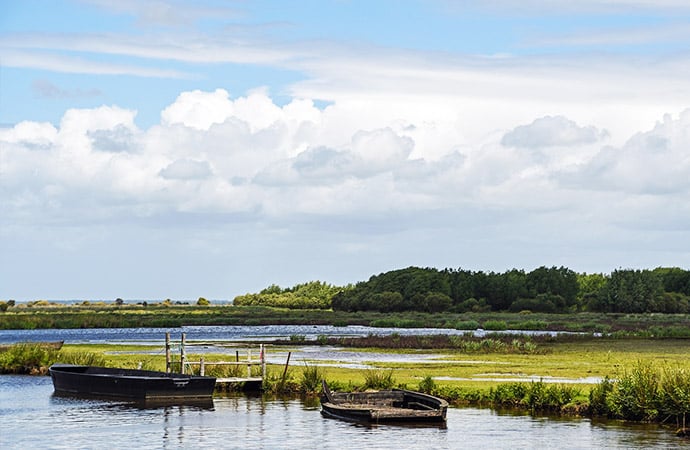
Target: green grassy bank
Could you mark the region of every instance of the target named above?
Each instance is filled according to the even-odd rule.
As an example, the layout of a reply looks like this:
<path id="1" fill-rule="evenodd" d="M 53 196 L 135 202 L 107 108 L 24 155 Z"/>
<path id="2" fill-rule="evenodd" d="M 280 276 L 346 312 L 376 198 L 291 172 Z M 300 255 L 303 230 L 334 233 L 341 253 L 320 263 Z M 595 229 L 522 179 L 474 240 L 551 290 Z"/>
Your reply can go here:
<path id="1" fill-rule="evenodd" d="M 557 314 L 535 313 L 432 313 L 410 312 L 399 313 L 351 312 L 324 310 L 299 310 L 254 306 L 212 305 L 208 306 L 178 305 L 167 303 L 128 305 L 103 304 L 59 305 L 38 302 L 29 306 L 24 304 L 11 307 L 0 313 L 0 329 L 98 328 L 175 327 L 186 325 L 266 325 L 270 324 L 351 325 L 361 325 L 379 327 L 433 327 L 453 329 L 471 329 L 502 330 L 506 329 L 527 330 L 544 330 L 627 334 L 632 333 L 648 337 L 690 337 L 690 314 L 635 314 L 575 313 Z"/>

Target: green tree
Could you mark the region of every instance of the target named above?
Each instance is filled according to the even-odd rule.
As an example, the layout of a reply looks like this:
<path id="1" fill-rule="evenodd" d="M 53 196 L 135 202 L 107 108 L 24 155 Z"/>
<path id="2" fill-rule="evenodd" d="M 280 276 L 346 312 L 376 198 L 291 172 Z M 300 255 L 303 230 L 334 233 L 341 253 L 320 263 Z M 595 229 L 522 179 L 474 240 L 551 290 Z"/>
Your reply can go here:
<path id="1" fill-rule="evenodd" d="M 658 275 L 649 270 L 615 270 L 611 275 L 605 287 L 601 290 L 595 303 L 597 310 L 608 312 L 638 313 L 651 312 L 658 312 L 663 304 L 663 285 Z"/>

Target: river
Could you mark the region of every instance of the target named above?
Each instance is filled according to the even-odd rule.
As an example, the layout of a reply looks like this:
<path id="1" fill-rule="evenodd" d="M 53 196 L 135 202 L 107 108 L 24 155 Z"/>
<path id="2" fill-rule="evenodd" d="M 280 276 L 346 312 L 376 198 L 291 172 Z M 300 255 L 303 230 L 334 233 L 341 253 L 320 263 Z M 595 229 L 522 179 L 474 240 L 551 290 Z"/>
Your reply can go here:
<path id="1" fill-rule="evenodd" d="M 87 449 L 98 448 L 121 449 L 173 449 L 184 448 L 235 449 L 453 449 L 461 448 L 490 449 L 623 449 L 676 448 L 683 442 L 669 430 L 653 425 L 596 422 L 588 419 L 536 417 L 525 415 L 504 414 L 488 409 L 466 408 L 449 408 L 446 426 L 408 427 L 382 425 L 370 427 L 324 418 L 320 415 L 318 401 L 288 400 L 271 400 L 248 396 L 216 397 L 208 404 L 146 408 L 116 401 L 54 396 L 50 377 L 3 375 L 0 379 L 0 449 Z"/>

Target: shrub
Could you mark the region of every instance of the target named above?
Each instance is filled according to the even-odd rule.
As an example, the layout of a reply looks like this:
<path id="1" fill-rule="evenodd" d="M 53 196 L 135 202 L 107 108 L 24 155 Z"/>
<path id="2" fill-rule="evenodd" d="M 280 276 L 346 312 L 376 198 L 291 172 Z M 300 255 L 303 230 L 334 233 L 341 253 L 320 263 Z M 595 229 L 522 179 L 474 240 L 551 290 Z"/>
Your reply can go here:
<path id="1" fill-rule="evenodd" d="M 505 330 L 508 328 L 506 322 L 502 320 L 488 320 L 484 322 L 483 327 L 486 330 L 500 331 Z"/>
<path id="2" fill-rule="evenodd" d="M 690 412 L 690 370 L 682 368 L 673 369 L 665 368 L 662 375 L 659 390 L 660 410 L 665 416 L 675 417 L 677 425 L 685 429 L 686 427 L 686 417 Z"/>
<path id="3" fill-rule="evenodd" d="M 514 325 L 514 329 L 521 330 L 544 330 L 548 329 L 548 323 L 543 320 L 529 320 L 527 321 L 519 322 Z"/>
<path id="4" fill-rule="evenodd" d="M 659 413 L 658 408 L 659 403 L 658 399 L 659 373 L 652 369 L 652 365 L 639 362 L 630 372 L 626 372 L 618 381 L 615 388 L 610 395 L 609 407 L 614 416 L 629 420 L 643 420 L 647 421 L 656 419 Z"/>
<path id="5" fill-rule="evenodd" d="M 458 330 L 475 330 L 479 328 L 480 328 L 480 323 L 475 320 L 468 320 L 464 321 L 459 321 L 454 324 L 454 328 Z"/>
<path id="6" fill-rule="evenodd" d="M 590 414 L 597 416 L 609 416 L 611 413 L 608 403 L 609 397 L 615 386 L 615 384 L 606 376 L 601 382 L 591 389 L 589 394 Z"/>

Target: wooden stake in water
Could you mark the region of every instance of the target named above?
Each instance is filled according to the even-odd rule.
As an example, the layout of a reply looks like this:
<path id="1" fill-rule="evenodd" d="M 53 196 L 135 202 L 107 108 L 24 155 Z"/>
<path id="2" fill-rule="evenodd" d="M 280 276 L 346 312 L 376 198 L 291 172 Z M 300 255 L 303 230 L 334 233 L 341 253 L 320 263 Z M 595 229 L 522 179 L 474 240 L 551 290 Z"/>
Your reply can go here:
<path id="1" fill-rule="evenodd" d="M 170 337 L 170 333 L 166 331 L 165 336 L 165 351 L 166 373 L 170 373 L 171 371 L 171 354 Z"/>
<path id="2" fill-rule="evenodd" d="M 180 373 L 183 374 L 185 373 L 185 364 L 186 358 L 185 349 L 186 333 L 182 333 L 181 338 L 180 359 Z"/>

